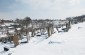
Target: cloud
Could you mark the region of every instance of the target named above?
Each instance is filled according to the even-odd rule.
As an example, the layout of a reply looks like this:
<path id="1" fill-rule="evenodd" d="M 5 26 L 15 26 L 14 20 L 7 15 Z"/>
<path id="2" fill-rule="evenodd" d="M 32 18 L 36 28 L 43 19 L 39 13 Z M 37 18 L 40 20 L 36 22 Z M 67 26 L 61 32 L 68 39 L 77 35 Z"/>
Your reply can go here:
<path id="1" fill-rule="evenodd" d="M 59 4 L 61 6 L 63 1 L 65 0 L 16 0 L 22 2 L 23 3 L 31 6 L 31 8 L 35 9 L 57 9 L 58 6 L 59 8 Z M 51 8 L 51 7 L 52 7 L 53 8 Z"/>
<path id="2" fill-rule="evenodd" d="M 82 0 L 70 0 L 69 2 L 71 6 L 73 6 L 80 5 L 81 1 Z"/>
<path id="3" fill-rule="evenodd" d="M 85 6 L 84 2 L 85 2 L 84 0 L 14 0 L 17 2 L 15 3 L 10 6 L 9 5 L 9 9 L 14 10 L 8 13 L 10 14 L 10 15 L 14 17 L 22 17 L 29 16 L 33 18 L 33 19 L 36 18 L 53 18 L 57 19 L 62 18 L 62 19 L 68 17 L 68 16 L 72 16 L 81 15 L 85 13 L 85 11 L 84 4 Z"/>
<path id="4" fill-rule="evenodd" d="M 81 5 L 81 1 L 83 0 L 15 0 L 24 4 L 28 7 L 30 6 L 31 9 L 36 10 L 46 10 L 53 11 L 54 10 L 59 12 L 60 11 L 66 11 L 66 9 L 69 10 L 69 8 L 77 7 L 77 6 Z"/>

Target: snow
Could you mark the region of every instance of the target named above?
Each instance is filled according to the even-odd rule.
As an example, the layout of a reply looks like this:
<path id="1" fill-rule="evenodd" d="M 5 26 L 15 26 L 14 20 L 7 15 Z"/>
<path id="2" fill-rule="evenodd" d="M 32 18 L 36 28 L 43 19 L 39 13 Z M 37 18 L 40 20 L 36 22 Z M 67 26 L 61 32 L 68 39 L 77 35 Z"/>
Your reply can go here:
<path id="1" fill-rule="evenodd" d="M 2 33 L 3 32 L 0 32 L 0 36 Z"/>
<path id="2" fill-rule="evenodd" d="M 14 44 L 10 44 L 6 43 L 8 44 L 0 43 L 0 55 L 7 55 L 13 53 L 13 47 L 11 51 L 10 47 L 12 47 L 14 46 Z M 4 51 L 4 47 L 8 48 L 10 50 L 8 51 Z"/>
<path id="3" fill-rule="evenodd" d="M 2 27 L 7 26 L 3 24 L 2 26 L 1 24 Z"/>
<path id="4" fill-rule="evenodd" d="M 25 38 L 21 39 L 23 40 L 19 40 L 19 42 L 26 42 L 28 40 Z"/>
<path id="5" fill-rule="evenodd" d="M 57 32 L 57 30 L 58 29 L 54 28 L 54 32 Z"/>
<path id="6" fill-rule="evenodd" d="M 8 37 L 7 36 L 6 34 L 0 34 L 0 38 L 4 37 Z"/>
<path id="7" fill-rule="evenodd" d="M 13 23 L 3 23 L 7 26 L 9 26 L 15 24 Z"/>
<path id="8" fill-rule="evenodd" d="M 29 55 L 27 54 L 32 55 L 57 55 L 55 54 L 60 55 L 85 55 L 85 46 L 84 41 L 85 43 L 85 36 L 84 38 L 85 34 L 84 35 L 85 31 L 85 28 L 84 30 L 85 23 L 83 24 L 77 24 L 72 26 L 72 29 L 69 30 L 69 32 L 63 33 L 56 33 L 54 34 L 49 38 L 41 42 L 39 41 L 41 43 L 33 44 L 32 40 L 33 41 L 32 39 L 28 44 L 27 44 L 20 46 L 22 45 L 18 46 L 15 50 L 15 53 L 11 54 L 14 55 Z M 78 28 L 81 27 L 80 29 Z M 37 40 L 39 40 L 38 38 Z"/>
<path id="9" fill-rule="evenodd" d="M 17 30 L 21 30 L 21 28 L 16 28 Z"/>
<path id="10" fill-rule="evenodd" d="M 10 27 L 12 26 L 8 27 L 9 29 L 13 29 L 15 27 Z"/>
<path id="11" fill-rule="evenodd" d="M 57 32 L 52 35 L 47 39 L 45 38 L 47 35 L 42 36 L 44 35 L 42 35 L 39 37 L 36 36 L 30 39 L 29 43 L 25 44 L 21 44 L 16 47 L 17 48 L 11 49 L 12 55 L 85 55 L 85 42 L 84 44 L 85 40 L 85 21 L 84 23 L 80 23 L 78 24 L 72 25 L 70 30 L 67 32 L 63 32 L 59 33 Z M 53 30 L 58 31 L 56 29 Z"/>
<path id="12" fill-rule="evenodd" d="M 15 30 L 9 30 L 8 32 L 13 34 L 14 32 L 15 34 Z"/>
<path id="13" fill-rule="evenodd" d="M 4 50 L 2 44 L 0 42 L 0 52 L 2 52 Z"/>

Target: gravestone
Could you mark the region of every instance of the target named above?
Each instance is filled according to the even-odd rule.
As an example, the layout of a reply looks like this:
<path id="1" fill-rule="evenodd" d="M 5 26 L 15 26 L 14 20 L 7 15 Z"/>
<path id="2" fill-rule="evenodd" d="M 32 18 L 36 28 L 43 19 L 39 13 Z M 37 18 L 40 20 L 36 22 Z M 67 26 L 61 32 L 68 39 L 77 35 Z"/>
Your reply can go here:
<path id="1" fill-rule="evenodd" d="M 19 45 L 19 41 L 18 43 L 19 40 L 17 35 L 14 35 L 13 38 L 14 46 L 17 47 L 15 46 Z"/>

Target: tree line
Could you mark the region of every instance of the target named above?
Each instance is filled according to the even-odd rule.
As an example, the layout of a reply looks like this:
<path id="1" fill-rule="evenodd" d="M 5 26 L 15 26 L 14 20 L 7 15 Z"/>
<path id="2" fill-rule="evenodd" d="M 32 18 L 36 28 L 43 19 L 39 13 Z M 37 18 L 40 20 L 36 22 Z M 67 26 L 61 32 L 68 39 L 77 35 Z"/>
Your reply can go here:
<path id="1" fill-rule="evenodd" d="M 69 17 L 68 17 L 65 19 L 71 21 L 72 24 L 76 24 L 82 22 L 84 22 L 85 20 L 85 15 L 81 15 L 81 16 Z"/>

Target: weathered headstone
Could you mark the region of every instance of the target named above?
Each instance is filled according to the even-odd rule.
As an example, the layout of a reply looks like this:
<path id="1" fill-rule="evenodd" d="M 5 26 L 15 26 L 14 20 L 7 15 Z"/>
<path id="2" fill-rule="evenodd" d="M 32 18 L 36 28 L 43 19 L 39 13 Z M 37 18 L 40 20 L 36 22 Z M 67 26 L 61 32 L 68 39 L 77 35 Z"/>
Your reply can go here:
<path id="1" fill-rule="evenodd" d="M 13 38 L 14 46 L 17 47 L 15 46 L 19 45 L 18 39 L 19 40 L 17 35 L 14 35 Z"/>

